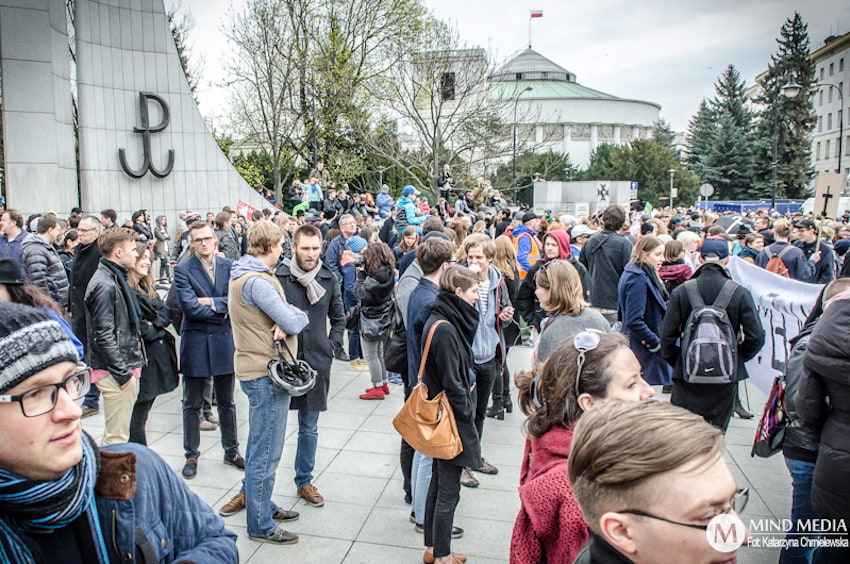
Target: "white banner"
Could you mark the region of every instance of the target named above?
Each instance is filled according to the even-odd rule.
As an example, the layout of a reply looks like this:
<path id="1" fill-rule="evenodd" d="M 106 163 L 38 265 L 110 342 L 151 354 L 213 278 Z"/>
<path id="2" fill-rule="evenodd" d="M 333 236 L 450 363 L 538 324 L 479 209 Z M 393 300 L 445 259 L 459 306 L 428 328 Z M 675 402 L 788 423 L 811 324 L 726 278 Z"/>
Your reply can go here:
<path id="1" fill-rule="evenodd" d="M 782 277 L 747 262 L 737 257 L 732 257 L 728 265 L 728 269 L 734 281 L 749 289 L 752 294 L 765 334 L 765 345 L 756 357 L 746 364 L 751 381 L 767 394 L 775 377 L 784 372 L 790 349 L 789 343 L 801 330 L 805 321 L 822 289 L 823 285 L 805 283 Z"/>

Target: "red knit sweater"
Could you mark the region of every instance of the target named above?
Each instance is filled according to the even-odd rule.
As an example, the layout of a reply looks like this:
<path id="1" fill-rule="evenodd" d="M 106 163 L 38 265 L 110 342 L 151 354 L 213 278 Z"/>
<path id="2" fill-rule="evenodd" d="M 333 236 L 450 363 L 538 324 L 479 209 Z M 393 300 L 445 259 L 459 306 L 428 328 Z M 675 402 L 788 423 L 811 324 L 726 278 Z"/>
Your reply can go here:
<path id="1" fill-rule="evenodd" d="M 567 462 L 572 440 L 572 430 L 561 427 L 554 427 L 538 439 L 530 439 L 526 441 L 521 471 L 519 492 L 521 505 L 512 534 L 510 563 L 515 564 L 537 564 L 544 560 L 553 563 L 572 563 L 589 537 L 589 532 L 578 504 L 573 495 L 567 472 Z"/>

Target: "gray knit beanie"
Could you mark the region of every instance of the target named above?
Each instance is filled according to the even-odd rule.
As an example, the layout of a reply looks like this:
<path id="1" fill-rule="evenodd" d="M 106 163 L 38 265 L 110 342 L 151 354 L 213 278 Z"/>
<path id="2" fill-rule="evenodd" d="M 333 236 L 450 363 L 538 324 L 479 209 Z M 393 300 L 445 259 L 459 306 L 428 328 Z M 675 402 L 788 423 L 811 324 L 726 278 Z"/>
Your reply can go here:
<path id="1" fill-rule="evenodd" d="M 64 361 L 79 362 L 76 350 L 72 342 L 57 322 L 46 313 L 25 305 L 0 302 L 0 393 L 4 393 L 27 378 L 49 367 Z"/>

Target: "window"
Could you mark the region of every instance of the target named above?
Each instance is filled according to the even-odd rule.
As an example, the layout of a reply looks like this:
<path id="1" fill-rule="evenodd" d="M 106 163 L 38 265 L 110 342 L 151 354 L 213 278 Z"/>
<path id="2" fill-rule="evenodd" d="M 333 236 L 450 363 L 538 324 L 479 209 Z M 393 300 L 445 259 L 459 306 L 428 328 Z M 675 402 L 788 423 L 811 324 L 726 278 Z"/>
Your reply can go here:
<path id="1" fill-rule="evenodd" d="M 842 59 L 839 59 L 839 72 L 843 72 L 844 70 L 844 58 L 840 58 Z"/>
<path id="2" fill-rule="evenodd" d="M 823 105 L 823 92 L 822 89 L 819 93 L 819 100 L 818 105 L 821 106 Z"/>
<path id="3" fill-rule="evenodd" d="M 820 160 L 821 150 L 821 142 L 816 143 L 815 160 Z"/>
<path id="4" fill-rule="evenodd" d="M 516 73 L 515 78 L 517 81 L 522 80 L 523 75 L 521 74 L 523 73 Z"/>
<path id="5" fill-rule="evenodd" d="M 832 113 L 828 113 L 830 114 L 827 114 L 827 131 L 831 130 L 832 128 Z"/>
<path id="6" fill-rule="evenodd" d="M 824 69 L 822 66 L 819 72 L 819 80 L 821 80 L 821 82 L 824 78 Z"/>
<path id="7" fill-rule="evenodd" d="M 825 143 L 824 159 L 829 159 L 830 157 L 830 140 L 826 140 Z"/>
<path id="8" fill-rule="evenodd" d="M 833 99 L 833 91 L 830 87 L 828 90 L 828 103 L 832 103 Z"/>
<path id="9" fill-rule="evenodd" d="M 455 72 L 447 72 L 442 74 L 441 81 L 441 95 L 442 101 L 449 101 L 455 99 Z"/>
<path id="10" fill-rule="evenodd" d="M 833 76 L 834 72 L 834 63 L 830 63 L 829 68 L 829 75 L 832 76 Z"/>
<path id="11" fill-rule="evenodd" d="M 823 121 L 822 117 L 824 116 L 818 116 L 817 121 L 818 131 L 819 133 L 822 132 L 823 128 Z"/>

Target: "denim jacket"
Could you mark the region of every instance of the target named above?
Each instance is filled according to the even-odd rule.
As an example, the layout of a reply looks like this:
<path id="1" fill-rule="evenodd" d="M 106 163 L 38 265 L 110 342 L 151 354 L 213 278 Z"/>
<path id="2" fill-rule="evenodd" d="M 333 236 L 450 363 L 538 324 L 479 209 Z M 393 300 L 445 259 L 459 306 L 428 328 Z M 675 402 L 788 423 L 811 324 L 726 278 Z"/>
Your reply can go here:
<path id="1" fill-rule="evenodd" d="M 191 562 L 195 564 L 218 564 L 238 562 L 236 535 L 225 528 L 222 521 L 207 504 L 191 492 L 163 460 L 147 447 L 131 443 L 102 447 L 101 452 L 101 469 L 96 486 L 96 504 L 101 528 L 111 561 L 152 563 Z"/>

